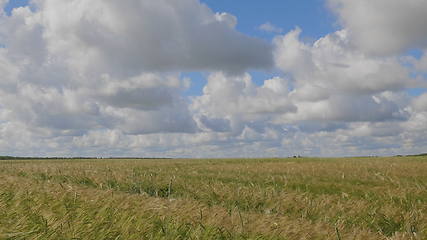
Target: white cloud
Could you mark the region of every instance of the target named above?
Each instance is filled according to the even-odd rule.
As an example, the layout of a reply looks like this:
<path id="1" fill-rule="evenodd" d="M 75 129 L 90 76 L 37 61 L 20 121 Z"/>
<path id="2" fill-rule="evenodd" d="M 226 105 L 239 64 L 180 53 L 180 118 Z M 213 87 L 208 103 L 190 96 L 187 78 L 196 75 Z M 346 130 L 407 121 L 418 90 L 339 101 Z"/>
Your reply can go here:
<path id="1" fill-rule="evenodd" d="M 234 16 L 228 13 L 224 12 L 220 13 L 215 13 L 215 17 L 218 22 L 222 22 L 229 26 L 229 28 L 234 29 L 236 27 L 237 23 L 237 18 Z"/>
<path id="2" fill-rule="evenodd" d="M 246 74 L 241 76 L 228 76 L 223 73 L 213 73 L 208 78 L 208 82 L 203 91 L 203 95 L 193 99 L 192 110 L 204 118 L 220 118 L 227 119 L 241 128 L 243 128 L 242 124 L 247 121 L 259 121 L 269 119 L 275 115 L 291 112 L 295 112 L 296 108 L 288 97 L 288 81 L 278 77 L 266 80 L 262 86 L 256 86 L 253 82 L 250 75 Z"/>
<path id="3" fill-rule="evenodd" d="M 375 93 L 388 90 L 400 90 L 406 87 L 413 87 L 420 83 L 410 78 L 408 69 L 401 65 L 398 58 L 380 58 L 368 56 L 362 52 L 351 48 L 347 31 L 343 30 L 330 34 L 318 40 L 311 45 L 299 41 L 300 29 L 296 29 L 285 35 L 276 38 L 275 43 L 276 47 L 275 56 L 278 67 L 284 71 L 292 74 L 296 83 L 297 88 L 302 90 L 301 97 L 304 98 L 304 91 L 316 91 L 314 99 L 327 97 L 331 93 L 336 92 L 352 94 L 360 94 Z M 300 94 L 297 89 L 296 94 Z"/>
<path id="4" fill-rule="evenodd" d="M 352 43 L 359 48 L 368 53 L 380 55 L 395 55 L 409 49 L 427 47 L 427 28 L 424 26 L 427 21 L 427 2 L 423 0 L 375 0 L 377 1 L 367 0 L 350 1 L 342 0 L 329 0 L 332 9 L 338 14 L 341 24 L 348 29 L 352 39 Z"/>
<path id="5" fill-rule="evenodd" d="M 298 112 L 285 114 L 281 118 L 282 122 L 314 121 L 330 121 L 357 122 L 361 121 L 374 122 L 392 120 L 404 120 L 408 115 L 401 107 L 396 99 L 390 97 L 390 92 L 402 91 L 406 88 L 417 86 L 423 83 L 410 77 L 410 70 L 403 66 L 397 57 L 372 57 L 352 48 L 349 44 L 350 40 L 347 31 L 343 30 L 327 35 L 311 44 L 304 43 L 299 40 L 301 29 L 296 29 L 283 36 L 279 36 L 274 40 L 276 48 L 275 55 L 277 66 L 290 75 L 293 82 L 294 90 L 289 93 L 289 97 L 297 108 Z"/>
<path id="6" fill-rule="evenodd" d="M 271 79 L 265 80 L 263 85 L 259 86 L 255 85 L 250 75 L 232 76 L 219 72 L 211 74 L 208 78 L 208 82 L 203 91 L 203 95 L 198 97 L 193 98 L 191 109 L 195 116 L 199 128 L 211 133 L 223 133 L 226 139 L 219 143 L 222 150 L 221 154 L 225 156 L 236 156 L 239 151 L 243 157 L 245 153 L 251 156 L 260 156 L 264 154 L 276 154 L 283 153 L 281 139 L 286 133 L 282 125 L 274 122 L 282 115 L 288 113 L 295 113 L 297 109 L 289 97 L 289 89 L 288 80 L 279 77 L 275 77 Z M 249 146 L 256 146 L 260 148 L 258 152 L 254 151 Z M 214 142 L 217 140 L 210 140 Z"/>
<path id="7" fill-rule="evenodd" d="M 212 70 L 217 69 L 230 72 L 239 72 L 249 68 L 260 68 L 269 67 L 272 61 L 270 45 L 260 40 L 248 37 L 234 30 L 238 19 L 227 13 L 215 14 L 206 6 L 195 0 L 176 1 L 125 1 L 118 4 L 113 1 L 34 1 L 36 12 L 27 7 L 14 9 L 12 16 L 1 16 L 2 27 L 0 31 L 0 43 L 6 47 L 0 50 L 0 68 L 3 78 L 1 83 L 2 105 L 8 112 L 6 121 L 21 122 L 36 128 L 56 129 L 62 133 L 66 131 L 76 131 L 72 134 L 82 134 L 90 129 L 117 128 L 132 134 L 159 132 L 195 132 L 196 128 L 187 107 L 187 103 L 180 94 L 186 87 L 185 80 L 179 79 L 178 74 L 167 73 L 177 70 Z"/>
<path id="8" fill-rule="evenodd" d="M 104 1 L 98 0 L 89 2 L 82 0 L 62 1 L 48 0 L 39 2 L 42 21 L 45 28 L 45 35 L 49 42 L 49 51 L 64 56 L 71 66 L 84 71 L 110 73 L 118 74 L 122 76 L 137 75 L 142 70 L 150 71 L 199 70 L 217 70 L 235 72 L 241 72 L 249 68 L 264 68 L 272 66 L 271 49 L 270 45 L 260 40 L 243 35 L 233 29 L 237 21 L 235 17 L 227 13 L 215 14 L 205 5 L 195 0 L 172 1 L 168 0 L 154 1 L 145 0 L 141 1 L 127 0 L 118 2 L 110 0 Z M 90 67 L 95 64 L 96 68 Z"/>
<path id="9" fill-rule="evenodd" d="M 419 96 L 414 99 L 413 98 L 412 107 L 418 112 L 427 112 L 427 93 L 425 93 Z"/>
<path id="10" fill-rule="evenodd" d="M 283 31 L 283 29 L 276 26 L 269 22 L 267 22 L 263 24 L 258 27 L 259 30 L 267 32 L 276 33 L 282 33 Z"/>
<path id="11" fill-rule="evenodd" d="M 350 28 L 329 34 L 310 44 L 299 40 L 301 30 L 297 29 L 275 39 L 273 45 L 235 31 L 238 18 L 228 13 L 214 13 L 205 5 L 195 0 L 126 1 L 98 0 L 89 2 L 81 0 L 62 1 L 36 0 L 34 11 L 27 7 L 15 9 L 12 16 L 0 15 L 0 25 L 0 148 L 10 155 L 78 155 L 180 157 L 239 157 L 305 155 L 345 155 L 411 153 L 422 150 L 425 142 L 427 111 L 425 94 L 415 98 L 404 93 L 406 88 L 421 86 L 423 79 L 411 79 L 412 66 L 407 66 L 396 56 L 380 57 L 367 54 L 363 48 L 354 48 L 354 34 Z M 181 79 L 180 71 L 207 71 L 207 82 L 201 96 L 187 97 L 182 93 L 189 87 L 188 79 Z M 273 66 L 273 60 L 278 69 L 282 72 L 258 85 L 247 71 L 258 68 L 266 70 Z M 414 60 L 413 65 L 422 64 Z"/>

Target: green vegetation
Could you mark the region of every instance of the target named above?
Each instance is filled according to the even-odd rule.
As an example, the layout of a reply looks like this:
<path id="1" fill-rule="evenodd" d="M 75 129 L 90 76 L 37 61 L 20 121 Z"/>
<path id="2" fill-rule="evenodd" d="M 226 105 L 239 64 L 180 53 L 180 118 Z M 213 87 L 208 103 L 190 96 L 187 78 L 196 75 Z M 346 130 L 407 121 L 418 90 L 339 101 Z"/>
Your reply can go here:
<path id="1" fill-rule="evenodd" d="M 0 239 L 365 239 L 427 239 L 427 156 L 408 157 L 377 158 L 316 159 L 310 158 L 272 159 L 177 160 L 167 159 L 159 160 L 111 159 L 13 160 L 0 161 Z"/>

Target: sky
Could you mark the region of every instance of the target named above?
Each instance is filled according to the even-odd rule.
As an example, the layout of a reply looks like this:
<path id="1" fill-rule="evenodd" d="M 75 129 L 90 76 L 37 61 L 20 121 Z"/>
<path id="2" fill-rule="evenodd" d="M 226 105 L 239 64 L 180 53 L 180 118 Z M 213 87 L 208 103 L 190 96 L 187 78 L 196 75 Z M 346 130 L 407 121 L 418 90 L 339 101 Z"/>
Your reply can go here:
<path id="1" fill-rule="evenodd" d="M 413 154 L 427 152 L 427 16 L 427 2 L 423 0 L 312 0 L 308 1 L 282 0 L 249 1 L 241 0 L 124 0 L 120 1 L 106 0 L 0 0 L 0 155 L 62 157 L 192 157 L 197 158 L 228 157 L 350 156 Z"/>

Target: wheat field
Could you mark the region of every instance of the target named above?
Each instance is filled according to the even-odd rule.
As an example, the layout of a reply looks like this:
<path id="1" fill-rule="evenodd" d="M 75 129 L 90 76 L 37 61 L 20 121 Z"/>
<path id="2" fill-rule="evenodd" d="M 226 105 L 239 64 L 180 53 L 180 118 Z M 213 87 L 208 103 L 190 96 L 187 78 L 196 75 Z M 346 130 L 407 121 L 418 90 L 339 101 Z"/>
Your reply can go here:
<path id="1" fill-rule="evenodd" d="M 12 160 L 0 161 L 0 239 L 182 239 L 413 239 L 427 239 L 427 157 L 391 157 L 387 158 L 333 158 L 243 159 L 150 159 L 142 160 L 130 159 Z"/>

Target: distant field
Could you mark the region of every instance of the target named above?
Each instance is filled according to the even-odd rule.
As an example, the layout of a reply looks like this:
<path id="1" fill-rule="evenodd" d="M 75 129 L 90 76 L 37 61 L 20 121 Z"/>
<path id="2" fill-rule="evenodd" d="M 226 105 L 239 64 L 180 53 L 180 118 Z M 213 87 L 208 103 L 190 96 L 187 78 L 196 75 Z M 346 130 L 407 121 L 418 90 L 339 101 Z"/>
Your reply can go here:
<path id="1" fill-rule="evenodd" d="M 24 160 L 0 161 L 0 239 L 192 239 L 410 239 L 427 239 L 427 156 L 414 157 L 325 159 L 274 159 L 182 160 Z"/>

